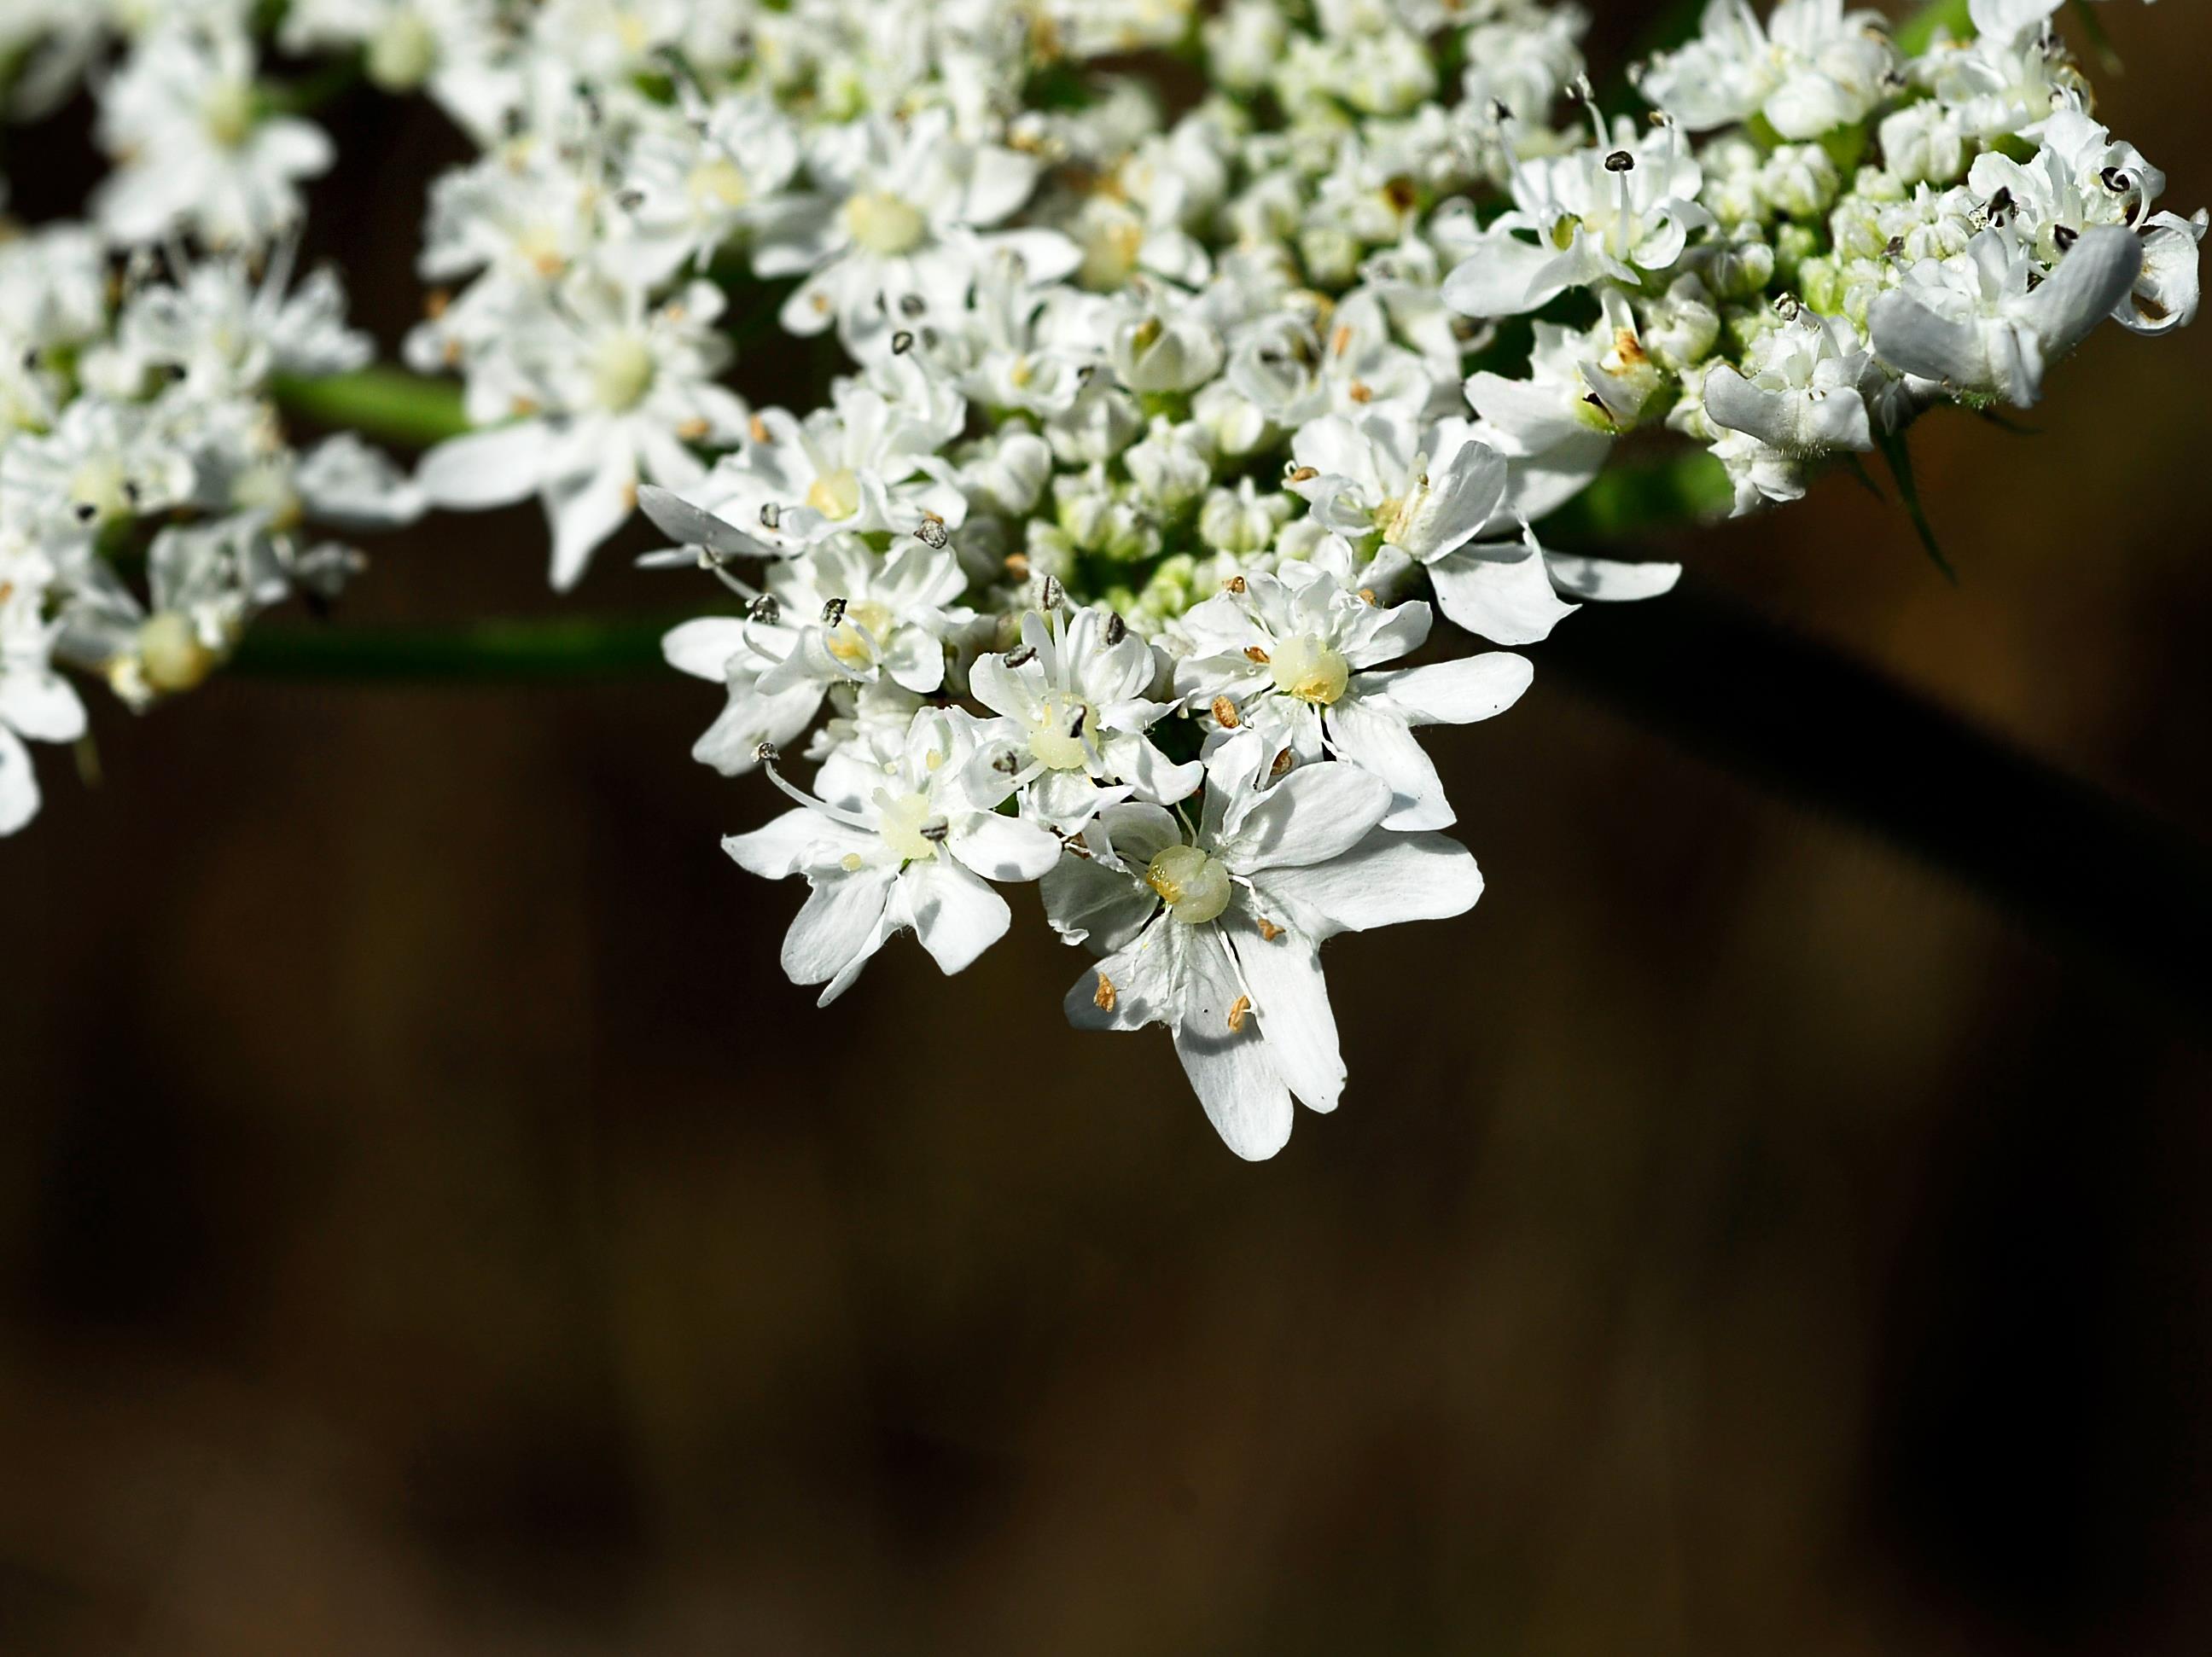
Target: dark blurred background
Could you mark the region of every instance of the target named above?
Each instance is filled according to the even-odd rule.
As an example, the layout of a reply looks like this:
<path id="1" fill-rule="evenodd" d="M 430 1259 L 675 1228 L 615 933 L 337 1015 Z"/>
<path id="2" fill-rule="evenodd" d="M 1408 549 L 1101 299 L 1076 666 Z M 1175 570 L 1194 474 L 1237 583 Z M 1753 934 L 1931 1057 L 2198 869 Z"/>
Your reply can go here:
<path id="1" fill-rule="evenodd" d="M 2140 989 L 2052 949 L 1905 854 L 1732 780 L 1540 670 L 1536 691 L 1509 717 L 1433 744 L 1492 889 L 1468 919 L 1341 941 L 1330 953 L 1352 1086 L 1268 1166 L 1232 1160 L 1186 1093 L 1165 1038 L 1074 1036 L 1058 1003 L 1079 968 L 1018 892 L 1012 936 L 955 981 L 900 943 L 828 1014 L 775 968 L 797 890 L 744 877 L 716 846 L 777 804 L 684 757 L 716 695 L 677 677 L 574 689 L 307 688 L 234 677 L 141 720 L 101 707 L 96 789 L 52 762 L 46 814 L 0 856 L 0 1648 L 11 1653 L 763 1652 L 2200 1653 L 2212 1644 L 2210 1057 Z M 1833 479 L 1808 504 L 1687 541 L 1698 574 L 2081 775 L 2212 840 L 2203 730 L 2212 583 L 2200 525 L 2211 328 L 2157 343 L 2107 331 L 2059 373 L 2032 439 L 1951 416 L 1919 434 L 1924 488 L 1964 581 L 1938 578 L 1899 515 Z M 457 150 L 435 121 L 355 96 L 331 112 L 347 159 L 318 195 L 316 244 L 353 273 L 360 314 L 391 343 L 421 303 L 410 269 L 422 179 Z M 545 611 L 543 533 L 531 512 L 441 522 L 384 547 L 337 626 Z M 2172 173 L 2172 206 L 2212 201 L 2202 112 L 2203 13 L 2105 7 L 2130 72 L 2104 80 L 2106 116 Z M 18 204 L 65 207 L 84 167 L 64 137 L 14 140 Z M 576 604 L 656 613 L 702 595 L 605 555 Z"/>

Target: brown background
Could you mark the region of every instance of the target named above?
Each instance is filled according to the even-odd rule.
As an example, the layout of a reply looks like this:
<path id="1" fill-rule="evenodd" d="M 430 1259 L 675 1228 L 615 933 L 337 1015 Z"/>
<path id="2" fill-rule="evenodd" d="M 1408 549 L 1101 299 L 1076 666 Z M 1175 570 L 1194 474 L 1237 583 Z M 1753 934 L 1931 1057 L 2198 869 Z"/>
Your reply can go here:
<path id="1" fill-rule="evenodd" d="M 141 721 L 101 707 L 96 791 L 49 762 L 46 816 L 0 853 L 0 1648 L 12 1653 L 767 1652 L 2199 1653 L 2212 1637 L 2212 1484 L 2207 1484 L 2212 1062 L 2132 990 L 2063 958 L 1907 857 L 1713 772 L 1540 672 L 1513 715 L 1434 744 L 1492 889 L 1473 916 L 1332 946 L 1352 1089 L 1264 1168 L 1231 1160 L 1185 1093 L 1164 1037 L 1076 1037 L 1057 1004 L 1079 967 L 1016 893 L 1016 932 L 958 981 L 901 943 L 829 1014 L 779 980 L 775 956 L 797 892 L 742 877 L 715 845 L 775 804 L 685 759 L 714 694 L 673 677 L 588 689 L 309 689 L 232 679 Z M 2033 440 L 1951 417 L 1924 428 L 1921 466 L 1964 586 L 1935 577 L 1899 517 L 1835 480 L 1806 506 L 1693 540 L 1701 574 L 2207 839 L 2203 410 L 2212 329 L 2159 344 L 2108 331 L 2060 373 Z M 407 268 L 422 176 L 448 150 L 435 124 L 356 98 L 333 114 L 349 159 L 320 194 L 320 232 L 388 339 L 420 300 Z M 386 549 L 339 624 L 542 610 L 543 535 L 522 513 L 439 524 Z M 2171 205 L 2206 202 L 2200 10 L 2110 5 L 2130 73 L 2106 82 L 2106 114 L 2172 174 Z M 659 611 L 699 592 L 606 557 L 577 603 Z M 15 137 L 19 201 L 81 186 L 62 138 Z"/>

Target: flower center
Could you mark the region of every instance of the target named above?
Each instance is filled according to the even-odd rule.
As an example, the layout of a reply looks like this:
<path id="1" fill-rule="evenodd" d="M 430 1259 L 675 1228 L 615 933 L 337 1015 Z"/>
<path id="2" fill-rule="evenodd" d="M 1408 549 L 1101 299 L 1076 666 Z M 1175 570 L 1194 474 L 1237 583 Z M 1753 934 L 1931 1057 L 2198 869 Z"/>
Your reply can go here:
<path id="1" fill-rule="evenodd" d="M 106 524 L 129 515 L 130 509 L 122 467 L 111 457 L 97 456 L 87 459 L 72 476 L 66 493 L 80 522 Z M 92 509 L 90 517 L 84 516 L 87 507 Z"/>
<path id="2" fill-rule="evenodd" d="M 807 490 L 806 505 L 827 519 L 841 521 L 856 515 L 861 504 L 861 490 L 857 475 L 851 468 L 841 468 L 818 475 Z"/>
<path id="3" fill-rule="evenodd" d="M 687 191 L 696 204 L 735 208 L 744 204 L 750 196 L 746 173 L 734 162 L 726 159 L 718 159 L 701 163 L 693 168 L 687 179 Z"/>
<path id="4" fill-rule="evenodd" d="M 878 791 L 875 797 L 880 813 L 878 832 L 880 838 L 901 859 L 908 862 L 933 859 L 937 856 L 938 844 L 926 831 L 932 826 L 934 815 L 929 796 L 915 792 L 894 798 L 885 791 Z"/>
<path id="5" fill-rule="evenodd" d="M 254 113 L 253 88 L 249 82 L 225 80 L 210 88 L 202 102 L 202 116 L 207 133 L 220 148 L 234 149 L 242 146 L 252 130 Z"/>
<path id="6" fill-rule="evenodd" d="M 855 242 L 866 251 L 887 258 L 909 252 L 925 239 L 927 222 L 920 210 L 906 201 L 887 191 L 872 191 L 858 193 L 847 202 L 844 210 L 848 228 Z"/>
<path id="7" fill-rule="evenodd" d="M 1145 877 L 1179 924 L 1200 926 L 1217 919 L 1227 908 L 1233 888 L 1226 865 L 1194 846 L 1177 845 L 1163 849 L 1149 863 Z"/>
<path id="8" fill-rule="evenodd" d="M 1343 695 L 1348 683 L 1350 665 L 1342 653 L 1310 634 L 1282 642 L 1273 650 L 1268 665 L 1274 686 L 1281 693 L 1316 705 L 1332 705 Z"/>
<path id="9" fill-rule="evenodd" d="M 624 412 L 636 406 L 650 390 L 656 371 L 655 359 L 647 342 L 635 334 L 626 332 L 609 337 L 597 348 L 592 370 L 593 396 L 609 411 Z"/>
<path id="10" fill-rule="evenodd" d="M 828 636 L 825 646 L 832 655 L 848 666 L 860 670 L 874 665 L 875 654 L 884 645 L 896 621 L 891 612 L 884 604 L 869 599 L 849 602 L 844 611 L 844 617 Z"/>
<path id="11" fill-rule="evenodd" d="M 402 93 L 412 90 L 427 80 L 437 64 L 438 37 L 416 9 L 406 6 L 395 13 L 369 39 L 365 57 L 365 70 L 371 82 L 386 91 Z"/>
<path id="12" fill-rule="evenodd" d="M 158 693 L 171 694 L 191 690 L 204 683 L 218 662 L 217 655 L 203 642 L 191 620 L 178 611 L 162 611 L 141 625 L 135 642 L 146 684 Z"/>
<path id="13" fill-rule="evenodd" d="M 1097 721 L 1096 712 L 1082 701 L 1048 695 L 1028 738 L 1031 753 L 1038 762 L 1053 770 L 1080 770 L 1088 763 L 1084 739 L 1086 730 L 1095 734 Z"/>

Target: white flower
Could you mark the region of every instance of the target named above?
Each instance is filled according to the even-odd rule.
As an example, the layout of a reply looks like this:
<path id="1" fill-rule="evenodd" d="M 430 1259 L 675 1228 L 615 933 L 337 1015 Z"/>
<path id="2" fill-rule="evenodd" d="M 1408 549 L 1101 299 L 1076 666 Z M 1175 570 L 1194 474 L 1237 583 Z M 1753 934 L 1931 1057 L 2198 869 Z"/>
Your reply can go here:
<path id="1" fill-rule="evenodd" d="M 850 986 L 870 957 L 896 932 L 911 928 L 944 973 L 959 973 L 1006 931 L 1012 912 L 988 882 L 1033 882 L 1054 865 L 1061 853 L 1058 839 L 1036 824 L 996 813 L 994 799 L 973 798 L 965 786 L 974 745 L 971 719 L 957 709 L 929 709 L 915 713 L 900 757 L 869 776 L 873 786 L 818 800 L 787 787 L 802 804 L 757 831 L 726 839 L 724 847 L 743 868 L 771 879 L 803 874 L 811 890 L 784 941 L 782 966 L 795 984 L 824 986 L 818 1005 L 826 1005 Z"/>
<path id="2" fill-rule="evenodd" d="M 775 552 L 791 555 L 835 538 L 858 534 L 915 535 L 930 525 L 955 530 L 965 518 L 966 501 L 936 452 L 959 433 L 965 418 L 965 403 L 943 385 L 912 375 L 896 397 L 858 377 L 835 384 L 830 404 L 800 421 L 782 409 L 764 409 L 746 423 L 740 445 L 681 495 Z"/>
<path id="3" fill-rule="evenodd" d="M 477 412 L 495 414 L 501 380 L 528 387 L 526 417 L 449 440 L 422 458 L 416 482 L 434 505 L 469 511 L 504 505 L 537 494 L 553 529 L 551 583 L 564 591 L 581 578 L 593 552 L 631 515 L 642 477 L 678 489 L 700 484 L 708 470 L 689 446 L 734 442 L 745 427 L 745 405 L 714 379 L 726 361 L 727 346 L 714 328 L 725 304 L 719 289 L 700 282 L 650 309 L 644 290 L 620 283 L 585 280 L 563 288 L 559 305 L 519 315 L 504 375 L 483 374 L 471 389 Z"/>
<path id="4" fill-rule="evenodd" d="M 336 152 L 322 130 L 296 117 L 265 113 L 258 106 L 253 46 L 243 29 L 206 30 L 183 24 L 151 31 L 140 40 L 100 97 L 99 140 L 119 166 L 94 195 L 94 210 L 110 238 L 123 244 L 149 243 L 183 228 L 213 246 L 258 249 L 298 223 L 302 209 L 297 184 L 327 170 Z"/>
<path id="5" fill-rule="evenodd" d="M 825 188 L 789 199 L 758 229 L 752 261 L 761 276 L 805 276 L 781 313 L 784 328 L 799 335 L 817 332 L 836 322 L 855 338 L 888 331 L 934 312 L 956 310 L 982 255 L 994 247 L 1012 248 L 1022 256 L 1032 277 L 1045 281 L 1069 273 L 1080 258 L 1073 246 L 1054 232 L 1031 230 L 978 234 L 1019 209 L 1035 188 L 1037 169 L 1035 159 L 1000 146 L 970 143 L 954 135 L 949 111 L 927 110 L 902 124 L 878 116 L 817 131 L 808 152 L 808 170 Z"/>
<path id="6" fill-rule="evenodd" d="M 1465 315 L 1486 318 L 1510 317 L 1538 309 L 1567 289 L 1607 280 L 1637 285 L 1644 273 L 1662 273 L 1680 260 L 1692 234 L 1711 224 L 1711 214 L 1696 200 L 1702 175 L 1679 130 L 1670 124 L 1638 137 L 1625 120 L 1599 147 L 1519 165 L 1513 177 L 1515 208 L 1492 222 L 1443 284 L 1443 301 Z"/>
<path id="7" fill-rule="evenodd" d="M 767 99 L 735 94 L 690 110 L 689 118 L 654 121 L 641 130 L 626 154 L 622 200 L 629 236 L 613 249 L 613 256 L 632 278 L 651 283 L 664 281 L 688 264 L 703 265 L 735 239 L 746 234 L 776 208 L 799 167 L 799 137 L 791 121 Z"/>
<path id="8" fill-rule="evenodd" d="M 1997 231 L 1979 234 L 1960 258 L 1917 266 L 1905 284 L 1877 298 L 1869 313 L 1872 343 L 1883 360 L 1903 372 L 1959 392 L 2001 398 L 2020 407 L 2037 401 L 2046 367 L 2069 351 L 2120 304 L 2133 287 L 2144 259 L 2142 240 L 2125 228 L 2107 226 L 2084 232 L 2046 278 L 2027 251 Z"/>
<path id="9" fill-rule="evenodd" d="M 1383 665 L 1419 649 L 1430 633 L 1431 607 L 1419 600 L 1386 609 L 1348 589 L 1354 578 L 1349 549 L 1333 537 L 1307 561 L 1287 561 L 1273 574 L 1256 572 L 1184 614 L 1176 627 L 1191 648 L 1176 665 L 1176 689 L 1194 714 L 1211 714 L 1210 747 L 1257 738 L 1272 768 L 1286 752 L 1298 763 L 1340 759 L 1384 779 L 1395 792 L 1383 826 L 1397 831 L 1449 827 L 1455 818 L 1432 763 L 1410 732 L 1418 725 L 1470 723 L 1501 713 L 1523 694 L 1534 674 L 1526 659 L 1499 652 L 1408 670 Z"/>
<path id="10" fill-rule="evenodd" d="M 1174 763 L 1144 733 L 1174 711 L 1174 702 L 1152 700 L 1151 693 L 1161 673 L 1158 652 L 1112 610 L 1088 607 L 1073 613 L 1028 611 L 1021 619 L 1021 645 L 1010 652 L 981 655 L 969 672 L 973 697 L 1000 718 L 981 727 L 975 761 L 1020 793 L 1023 813 L 1066 835 L 1078 830 L 1103 806 L 1133 797 L 1163 805 L 1184 798 L 1197 789 L 1204 774 L 1199 762 Z"/>
<path id="11" fill-rule="evenodd" d="M 126 303 L 118 326 L 117 349 L 137 364 L 179 369 L 186 391 L 195 397 L 217 398 L 258 391 L 274 374 L 319 377 L 357 369 L 371 359 L 374 347 L 367 336 L 346 325 L 346 297 L 335 273 L 325 268 L 292 287 L 293 246 L 285 244 L 258 281 L 241 258 L 201 261 L 178 273 L 173 282 L 141 288 Z"/>
<path id="12" fill-rule="evenodd" d="M 804 559 L 780 561 L 770 568 L 768 593 L 742 617 L 704 617 L 675 628 L 664 640 L 664 654 L 680 671 L 726 685 L 730 699 L 724 712 L 695 746 L 693 757 L 732 776 L 750 770 L 763 742 L 780 747 L 795 739 L 812 721 L 831 687 L 867 685 L 884 678 L 916 695 L 934 692 L 943 684 L 947 641 L 972 616 L 956 604 L 968 583 L 951 551 L 912 540 L 886 560 L 854 540 L 840 540 L 818 548 Z"/>
<path id="13" fill-rule="evenodd" d="M 1778 0 L 1764 26 L 1747 0 L 1707 0 L 1698 39 L 1653 60 L 1638 76 L 1638 90 L 1692 130 L 1702 130 L 1762 117 L 1785 139 L 1809 140 L 1865 119 L 1884 94 L 1897 59 L 1881 15 L 1871 10 L 1846 10 L 1842 0 Z"/>
<path id="14" fill-rule="evenodd" d="M 1715 365 L 1704 380 L 1704 408 L 1716 427 L 1749 434 L 1768 446 L 1799 458 L 1838 450 L 1869 451 L 1875 446 L 1869 411 L 1861 390 L 1871 369 L 1871 359 L 1848 320 L 1801 312 L 1795 320 L 1759 335 L 1747 354 L 1743 372 L 1727 363 Z"/>
<path id="15" fill-rule="evenodd" d="M 1201 818 L 1193 829 L 1161 808 L 1133 803 L 1109 808 L 1084 835 L 1087 856 L 1069 855 L 1044 877 L 1047 913 L 1061 935 L 1105 956 L 1069 990 L 1064 1006 L 1078 1029 L 1130 1030 L 1165 1023 L 1200 1102 L 1231 1150 L 1249 1160 L 1272 1156 L 1290 1137 L 1293 1096 L 1318 1112 L 1334 1109 L 1346 1077 L 1317 949 L 1337 932 L 1464 913 L 1480 897 L 1482 883 L 1471 855 L 1439 835 L 1398 835 L 1378 827 L 1393 805 L 1390 785 L 1352 766 L 1326 762 L 1299 768 L 1264 792 L 1253 786 L 1259 745 L 1224 748 L 1210 770 Z"/>

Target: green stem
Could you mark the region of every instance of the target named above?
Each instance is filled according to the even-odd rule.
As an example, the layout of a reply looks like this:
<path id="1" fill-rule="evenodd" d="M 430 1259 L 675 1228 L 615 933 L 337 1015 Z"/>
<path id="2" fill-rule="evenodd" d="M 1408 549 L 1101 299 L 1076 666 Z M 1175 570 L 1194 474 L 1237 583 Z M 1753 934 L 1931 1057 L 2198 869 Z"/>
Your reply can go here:
<path id="1" fill-rule="evenodd" d="M 343 374 L 310 379 L 280 376 L 272 389 L 276 400 L 286 410 L 325 428 L 350 430 L 406 447 L 427 448 L 471 429 L 458 385 L 422 378 L 396 368 L 377 366 Z"/>
<path id="2" fill-rule="evenodd" d="M 2202 1029 L 2212 1015 L 2212 855 L 2164 823 L 2005 743 L 1865 666 L 1771 622 L 1719 592 L 1688 582 L 1657 606 L 1589 606 L 1544 646 L 1540 660 L 1572 689 L 1772 794 L 1847 822 L 1938 870 L 2064 948 L 2084 948 L 2125 973 Z M 234 670 L 269 678 L 512 685 L 611 679 L 665 671 L 659 642 L 666 623 L 644 619 L 600 622 L 556 619 L 487 622 L 454 632 L 354 630 L 264 625 L 240 645 Z"/>
<path id="3" fill-rule="evenodd" d="M 228 665 L 234 673 L 276 679 L 360 683 L 510 683 L 590 681 L 638 676 L 665 666 L 659 641 L 673 622 L 558 618 L 487 621 L 453 629 L 366 629 L 283 625 L 258 627 L 242 641 Z"/>

